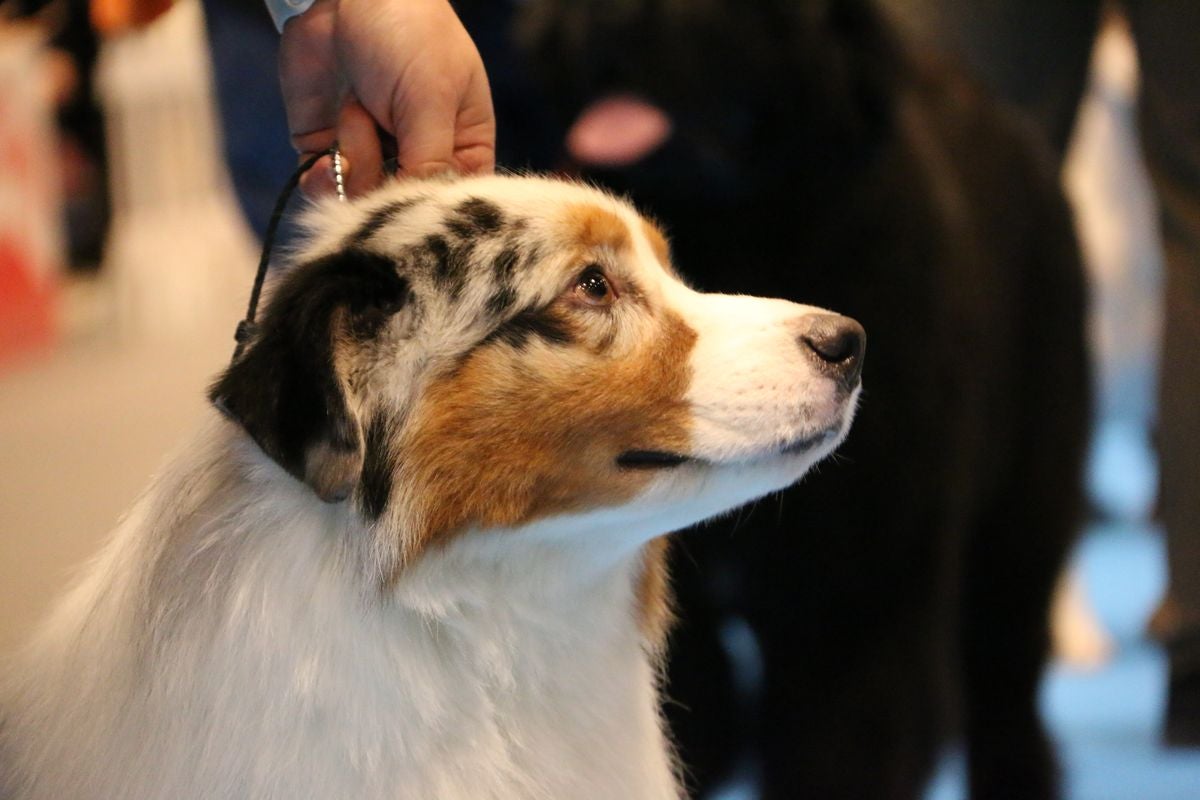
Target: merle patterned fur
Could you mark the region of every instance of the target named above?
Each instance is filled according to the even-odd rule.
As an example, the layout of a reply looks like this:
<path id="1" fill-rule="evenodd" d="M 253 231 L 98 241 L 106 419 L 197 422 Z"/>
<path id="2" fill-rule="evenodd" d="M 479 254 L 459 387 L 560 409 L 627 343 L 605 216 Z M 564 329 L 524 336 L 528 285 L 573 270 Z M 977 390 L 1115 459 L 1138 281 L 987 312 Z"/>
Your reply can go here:
<path id="1" fill-rule="evenodd" d="M 271 297 L 256 336 L 243 354 L 214 383 L 208 397 L 226 415 L 243 426 L 264 452 L 300 481 L 305 479 L 305 460 L 310 449 L 319 445 L 347 453 L 362 447 L 361 437 L 333 365 L 335 326 L 341 321 L 346 333 L 362 340 L 374 337 L 389 319 L 409 302 L 409 282 L 397 272 L 393 259 L 352 247 L 291 270 Z"/>
<path id="2" fill-rule="evenodd" d="M 360 486 L 360 508 L 365 518 L 369 520 L 378 519 L 386 509 L 389 499 L 397 467 L 390 443 L 390 433 L 396 422 L 381 412 L 376 412 L 367 425 L 365 437 L 365 454 Z"/>
<path id="3" fill-rule="evenodd" d="M 245 427 L 261 449 L 297 479 L 304 481 L 308 452 L 319 445 L 336 452 L 351 453 L 361 450 L 363 462 L 358 495 L 359 508 L 366 519 L 377 519 L 387 507 L 396 465 L 389 449 L 388 429 L 399 422 L 371 411 L 362 434 L 350 411 L 334 366 L 334 342 L 339 333 L 366 342 L 377 336 L 389 319 L 403 308 L 417 326 L 423 305 L 410 284 L 421 278 L 452 302 L 459 300 L 472 272 L 481 272 L 494 282 L 492 293 L 481 311 L 494 328 L 481 344 L 499 341 L 520 349 L 534 336 L 554 345 L 571 342 L 570 331 L 542 305 L 516 309 L 518 273 L 539 256 L 536 244 L 513 238 L 525 228 L 520 220 L 509 221 L 495 204 L 474 197 L 447 211 L 440 227 L 446 233 L 430 233 L 391 257 L 366 249 L 376 235 L 387 226 L 404 227 L 403 214 L 421 200 L 392 201 L 371 212 L 334 254 L 292 267 L 268 302 L 256 336 L 243 355 L 220 376 L 210 390 L 210 399 L 224 414 Z M 490 237 L 510 236 L 491 263 L 477 261 L 477 245 Z"/>

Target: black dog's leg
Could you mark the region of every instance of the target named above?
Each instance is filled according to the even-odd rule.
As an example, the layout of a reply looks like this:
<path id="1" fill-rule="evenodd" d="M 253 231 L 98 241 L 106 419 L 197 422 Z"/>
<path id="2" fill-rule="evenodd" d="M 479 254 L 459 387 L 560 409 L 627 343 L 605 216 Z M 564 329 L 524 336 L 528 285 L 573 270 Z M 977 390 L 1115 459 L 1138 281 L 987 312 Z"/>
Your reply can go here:
<path id="1" fill-rule="evenodd" d="M 1007 450 L 1005 475 L 966 550 L 962 642 L 965 700 L 965 724 L 972 800 L 1009 799 L 1042 800 L 1059 796 L 1053 750 L 1037 710 L 1038 687 L 1049 648 L 1048 613 L 1054 586 L 1082 520 L 1082 465 L 1090 423 L 1088 363 L 1085 349 L 1083 277 L 1065 203 L 1050 187 L 1030 204 L 1042 209 L 1019 307 L 1025 316 L 1013 361 L 1025 388 L 1009 397 L 1016 409 L 1014 424 L 995 454 Z"/>
<path id="2" fill-rule="evenodd" d="M 1063 498 L 1039 496 L 1026 485 L 1025 492 L 1013 492 L 1012 509 L 1001 509 L 985 524 L 969 553 L 965 579 L 962 648 L 965 699 L 964 718 L 972 800 L 1008 799 L 1041 800 L 1058 797 L 1058 777 L 1053 750 L 1037 709 L 1038 690 L 1049 647 L 1048 614 L 1052 593 L 1075 521 L 1056 508 Z M 1070 491 L 1059 484 L 1059 491 Z"/>
<path id="3" fill-rule="evenodd" d="M 860 632 L 868 630 L 869 642 L 855 641 L 849 631 L 843 636 L 829 637 L 816 648 L 789 646 L 787 640 L 794 632 L 764 629 L 761 637 L 769 653 L 764 695 L 762 799 L 771 800 L 798 798 L 917 800 L 935 760 L 939 741 L 942 694 L 937 686 L 939 672 L 934 655 L 937 649 L 925 630 L 927 614 L 914 608 L 891 608 L 869 619 L 844 619 Z"/>
<path id="4" fill-rule="evenodd" d="M 729 579 L 728 570 L 737 563 L 710 552 L 727 543 L 715 539 L 712 532 L 704 528 L 679 535 L 672 549 L 671 575 L 678 617 L 669 639 L 669 667 L 661 701 L 671 740 L 676 749 L 689 797 L 702 798 L 731 778 L 747 748 L 747 717 L 751 714 L 750 699 L 739 695 L 737 668 L 720 636 L 732 610 L 722 600 L 720 588 Z"/>
<path id="5" fill-rule="evenodd" d="M 1048 606 L 1060 559 L 1050 548 L 1031 548 L 1027 532 L 1034 521 L 1022 513 L 998 514 L 969 560 L 964 603 L 963 657 L 965 702 L 965 729 L 972 800 L 1020 798 L 1024 800 L 1047 800 L 1058 796 L 1058 776 L 1052 747 L 1039 716 L 1037 705 L 1038 689 L 1048 648 Z"/>
<path id="6" fill-rule="evenodd" d="M 723 555 L 718 564 L 736 560 L 744 571 L 744 612 L 757 638 L 763 670 L 752 743 L 761 775 L 761 796 L 766 800 L 814 797 L 826 800 L 914 800 L 919 797 L 941 742 L 949 677 L 945 668 L 953 602 L 947 600 L 946 555 L 953 550 L 929 520 L 927 503 L 900 504 L 892 492 L 911 494 L 916 488 L 902 476 L 884 484 L 877 472 L 849 448 L 845 462 L 815 475 L 780 498 L 764 502 L 744 520 L 736 534 L 737 556 Z M 860 486 L 877 486 L 882 497 L 864 503 Z M 863 410 L 867 429 L 879 423 L 871 411 Z M 730 538 L 730 532 L 709 530 L 709 536 Z M 716 569 L 716 563 L 704 562 L 701 569 Z M 890 461 L 881 468 L 894 475 Z"/>

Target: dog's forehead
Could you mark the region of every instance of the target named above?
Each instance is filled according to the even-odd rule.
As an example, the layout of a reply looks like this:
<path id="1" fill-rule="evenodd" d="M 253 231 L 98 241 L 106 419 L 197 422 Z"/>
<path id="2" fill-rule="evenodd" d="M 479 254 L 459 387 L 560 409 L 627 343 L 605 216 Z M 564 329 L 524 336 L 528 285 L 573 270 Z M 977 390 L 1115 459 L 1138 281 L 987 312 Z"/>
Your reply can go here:
<path id="1" fill-rule="evenodd" d="M 499 277 L 512 277 L 518 261 L 529 263 L 561 253 L 582 257 L 597 249 L 618 254 L 630 253 L 669 269 L 666 241 L 661 232 L 626 202 L 591 186 L 537 177 L 489 176 L 446 180 L 392 182 L 354 204 L 324 203 L 309 214 L 310 252 L 326 252 L 354 247 L 389 254 L 403 254 L 417 248 L 428 250 L 439 261 L 492 260 Z M 464 268 L 466 263 L 448 264 L 447 269 Z M 483 259 L 467 258 L 479 254 Z"/>
<path id="2" fill-rule="evenodd" d="M 371 298 L 350 291 L 363 282 L 355 263 L 383 264 L 407 287 L 403 298 L 376 314 L 382 321 L 371 328 L 373 335 L 356 337 L 369 359 L 389 359 L 396 345 L 426 354 L 413 364 L 431 364 L 456 357 L 482 343 L 498 340 L 527 342 L 530 329 L 548 341 L 562 341 L 563 322 L 547 323 L 549 308 L 589 270 L 599 265 L 616 285 L 631 291 L 621 330 L 628 331 L 634 319 L 654 319 L 673 305 L 678 278 L 670 267 L 664 236 L 628 203 L 586 185 L 532 177 L 492 176 L 444 180 L 394 182 L 353 203 L 328 202 L 309 214 L 310 238 L 290 279 L 298 279 L 324 260 L 348 267 L 331 273 L 328 279 L 347 283 L 344 292 L 327 286 L 332 296 L 352 295 L 363 308 L 373 305 Z"/>

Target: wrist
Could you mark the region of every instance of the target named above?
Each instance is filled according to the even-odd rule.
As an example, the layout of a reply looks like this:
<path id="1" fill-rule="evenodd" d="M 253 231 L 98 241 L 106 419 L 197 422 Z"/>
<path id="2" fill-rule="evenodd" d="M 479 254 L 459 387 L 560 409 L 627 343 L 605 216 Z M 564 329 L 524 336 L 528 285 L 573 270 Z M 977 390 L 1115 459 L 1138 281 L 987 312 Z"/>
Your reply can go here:
<path id="1" fill-rule="evenodd" d="M 283 33 L 285 25 L 288 21 L 305 13 L 316 3 L 324 0 L 265 0 L 266 7 L 279 33 Z"/>

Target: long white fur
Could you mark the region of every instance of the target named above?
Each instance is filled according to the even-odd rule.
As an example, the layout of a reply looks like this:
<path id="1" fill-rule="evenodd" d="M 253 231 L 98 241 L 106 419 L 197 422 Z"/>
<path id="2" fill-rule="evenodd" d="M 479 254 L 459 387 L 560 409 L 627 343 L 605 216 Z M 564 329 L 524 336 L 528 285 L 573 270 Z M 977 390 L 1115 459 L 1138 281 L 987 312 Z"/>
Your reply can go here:
<path id="1" fill-rule="evenodd" d="M 637 624 L 635 589 L 645 542 L 789 485 L 835 446 L 849 425 L 857 395 L 838 401 L 830 382 L 807 367 L 796 343 L 796 324 L 813 309 L 779 301 L 698 295 L 661 270 L 640 234 L 636 251 L 660 301 L 679 312 L 699 335 L 691 363 L 696 455 L 712 460 L 665 472 L 628 504 L 540 520 L 512 531 L 471 531 L 421 555 L 382 593 L 369 541 L 374 534 L 348 503 L 326 505 L 259 451 L 237 426 L 216 414 L 162 471 L 9 670 L 0 695 L 0 796 L 17 800 L 248 798 L 438 798 L 444 800 L 503 798 L 677 798 L 681 792 L 657 710 L 655 669 Z M 490 178 L 416 186 L 427 195 L 482 196 L 538 222 L 565 201 L 604 203 L 638 227 L 632 209 L 587 188 L 530 179 Z M 377 203 L 415 189 L 395 187 L 355 208 L 328 207 L 308 252 L 328 250 Z M 828 427 L 837 435 L 805 454 L 777 456 L 778 445 Z M 473 286 L 452 314 L 465 315 L 487 295 Z M 410 373 L 396 384 L 420 386 Z M 548 299 L 556 283 L 537 288 Z"/>

